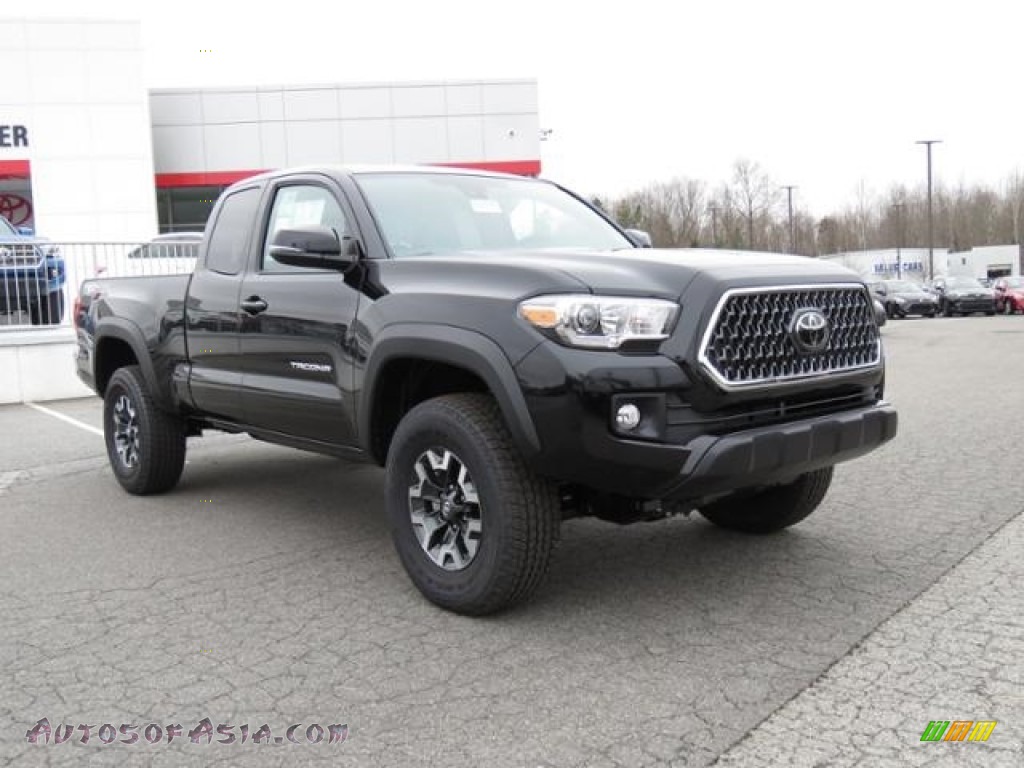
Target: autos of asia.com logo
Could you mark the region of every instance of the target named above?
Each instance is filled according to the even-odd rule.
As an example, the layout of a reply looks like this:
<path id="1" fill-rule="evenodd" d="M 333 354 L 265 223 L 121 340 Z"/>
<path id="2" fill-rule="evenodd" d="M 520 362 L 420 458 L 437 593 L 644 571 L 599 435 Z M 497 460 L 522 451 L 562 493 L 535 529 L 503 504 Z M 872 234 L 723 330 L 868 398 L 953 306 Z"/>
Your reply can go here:
<path id="1" fill-rule="evenodd" d="M 238 726 L 219 724 L 215 727 L 209 718 L 204 718 L 192 729 L 188 731 L 187 737 L 192 744 L 213 743 L 215 734 L 221 737 L 215 741 L 219 744 L 245 743 L 282 745 L 286 743 L 295 744 L 340 744 L 348 738 L 349 730 L 347 724 L 332 724 L 325 728 L 317 723 L 304 728 L 301 724 L 292 725 L 285 730 L 285 735 L 274 735 L 270 727 L 264 723 L 252 735 L 248 724 Z M 51 736 L 55 745 L 71 740 L 76 730 L 81 732 L 80 740 L 82 744 L 95 743 L 90 740 L 95 735 L 100 744 L 159 744 L 166 733 L 166 741 L 169 745 L 176 737 L 183 741 L 182 725 L 174 724 L 165 727 L 152 723 L 144 727 L 132 724 L 120 724 L 119 728 L 109 723 L 100 726 L 80 724 L 76 727 L 70 724 L 58 724 L 51 728 L 48 718 L 43 718 L 25 733 L 29 743 L 50 744 Z M 238 734 L 234 732 L 237 726 Z"/>

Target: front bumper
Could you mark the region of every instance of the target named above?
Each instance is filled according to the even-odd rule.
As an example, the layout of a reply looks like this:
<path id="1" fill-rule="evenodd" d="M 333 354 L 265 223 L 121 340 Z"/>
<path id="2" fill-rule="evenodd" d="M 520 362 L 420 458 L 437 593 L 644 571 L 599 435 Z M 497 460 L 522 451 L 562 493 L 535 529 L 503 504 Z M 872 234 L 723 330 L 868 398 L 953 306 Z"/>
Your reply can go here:
<path id="1" fill-rule="evenodd" d="M 777 396 L 792 403 L 821 392 L 834 396 L 839 379 L 848 399 L 828 412 L 784 410 L 769 423 L 744 421 L 743 413 L 764 409 L 764 393 L 713 394 L 684 367 L 661 355 L 631 356 L 563 349 L 547 343 L 539 346 L 516 367 L 517 378 L 542 445 L 540 451 L 527 457 L 535 470 L 557 481 L 630 498 L 693 501 L 743 488 L 788 481 L 803 473 L 852 459 L 874 450 L 897 434 L 896 409 L 880 400 L 882 368 L 856 373 L 854 380 L 835 375 L 793 386 Z M 613 409 L 623 399 L 640 403 L 645 416 L 637 433 L 648 439 L 623 436 L 612 424 Z M 663 421 L 657 407 L 645 410 L 644 398 L 655 404 L 669 404 Z M 698 410 L 674 411 L 672 403 L 685 400 Z"/>
<path id="2" fill-rule="evenodd" d="M 932 301 L 908 301 L 902 304 L 897 302 L 894 305 L 897 311 L 903 315 L 928 315 L 935 314 L 938 308 L 936 302 Z"/>
<path id="3" fill-rule="evenodd" d="M 788 481 L 799 475 L 859 457 L 882 445 L 897 434 L 898 417 L 895 408 L 883 401 L 870 407 L 718 437 L 706 436 L 692 441 L 688 447 L 692 451 L 678 478 L 655 492 L 659 498 L 692 500 L 742 488 Z"/>
<path id="4" fill-rule="evenodd" d="M 995 299 L 959 298 L 948 299 L 948 305 L 954 312 L 963 313 L 995 312 Z"/>

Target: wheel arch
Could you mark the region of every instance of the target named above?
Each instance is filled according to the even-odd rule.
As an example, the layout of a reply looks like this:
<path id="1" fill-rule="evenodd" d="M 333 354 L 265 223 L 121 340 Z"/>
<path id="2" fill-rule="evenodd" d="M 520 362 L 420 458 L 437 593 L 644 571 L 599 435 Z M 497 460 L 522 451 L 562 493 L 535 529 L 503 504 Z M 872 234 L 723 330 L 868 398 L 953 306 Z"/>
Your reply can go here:
<path id="1" fill-rule="evenodd" d="M 417 324 L 399 324 L 386 327 L 377 339 L 371 351 L 363 379 L 358 410 L 358 431 L 362 446 L 380 465 L 385 462 L 391 439 L 401 418 L 411 407 L 430 397 L 462 391 L 481 391 L 493 396 L 518 450 L 526 457 L 540 451 L 540 441 L 511 363 L 495 342 L 481 333 L 452 327 Z"/>
<path id="2" fill-rule="evenodd" d="M 159 406 L 166 407 L 165 389 L 161 387 L 148 350 L 143 340 L 141 331 L 129 322 L 119 318 L 106 318 L 98 325 L 95 336 L 94 377 L 96 390 L 102 397 L 111 377 L 120 368 L 129 365 L 138 365 L 149 390 Z"/>

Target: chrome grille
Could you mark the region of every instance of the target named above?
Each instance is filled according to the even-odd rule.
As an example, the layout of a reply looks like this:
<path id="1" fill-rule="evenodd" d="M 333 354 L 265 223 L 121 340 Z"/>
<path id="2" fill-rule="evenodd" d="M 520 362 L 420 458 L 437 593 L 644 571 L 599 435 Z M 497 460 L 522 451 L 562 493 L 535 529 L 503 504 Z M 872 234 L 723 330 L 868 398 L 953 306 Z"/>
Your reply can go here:
<path id="1" fill-rule="evenodd" d="M 739 289 L 726 292 L 720 300 L 704 337 L 699 358 L 704 369 L 726 389 L 770 384 L 875 366 L 880 362 L 881 353 L 878 329 L 874 317 L 874 309 L 866 291 L 861 285 L 791 286 L 776 288 Z M 817 309 L 827 318 L 830 332 L 827 344 L 820 352 L 806 353 L 798 349 L 791 335 L 790 326 L 794 313 L 807 308 Z"/>
<path id="2" fill-rule="evenodd" d="M 0 243 L 0 267 L 25 266 L 35 266 L 41 261 L 41 254 L 35 246 L 28 244 Z"/>

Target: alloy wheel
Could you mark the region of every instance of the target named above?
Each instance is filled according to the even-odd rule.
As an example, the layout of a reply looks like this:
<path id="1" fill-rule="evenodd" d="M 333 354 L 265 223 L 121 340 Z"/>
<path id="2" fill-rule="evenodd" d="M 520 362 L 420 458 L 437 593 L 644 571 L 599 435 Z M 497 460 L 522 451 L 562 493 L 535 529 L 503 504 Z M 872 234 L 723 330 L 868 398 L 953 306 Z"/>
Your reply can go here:
<path id="1" fill-rule="evenodd" d="M 415 460 L 409 490 L 409 512 L 414 533 L 422 549 L 435 564 L 448 571 L 459 571 L 469 566 L 477 555 L 482 535 L 481 507 L 476 487 L 467 467 L 457 455 L 448 449 L 436 447 L 424 452 Z"/>
<path id="2" fill-rule="evenodd" d="M 112 412 L 114 439 L 114 446 L 119 459 L 123 466 L 128 469 L 136 467 L 139 461 L 139 449 L 140 445 L 138 413 L 131 399 L 127 395 L 123 394 L 117 398 Z"/>

